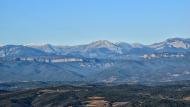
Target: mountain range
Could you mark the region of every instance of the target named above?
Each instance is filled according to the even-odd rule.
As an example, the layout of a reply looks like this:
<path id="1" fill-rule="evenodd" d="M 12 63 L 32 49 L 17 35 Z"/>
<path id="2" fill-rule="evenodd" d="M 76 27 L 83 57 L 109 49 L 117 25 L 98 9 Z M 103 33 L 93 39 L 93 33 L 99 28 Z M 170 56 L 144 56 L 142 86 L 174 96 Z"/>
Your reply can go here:
<path id="1" fill-rule="evenodd" d="M 149 45 L 137 44 L 131 44 L 123 42 L 112 43 L 112 42 L 105 40 L 101 40 L 93 42 L 88 44 L 73 46 L 56 46 L 48 44 L 44 45 L 37 46 L 33 45 L 6 45 L 0 47 L 0 82 L 15 81 L 74 81 L 97 82 L 125 82 L 134 83 L 138 82 L 142 83 L 155 82 L 164 82 L 180 80 L 188 80 L 190 77 L 190 39 L 178 38 L 171 38 L 162 42 Z"/>
<path id="2" fill-rule="evenodd" d="M 57 55 L 61 55 L 77 57 L 94 58 L 109 58 L 117 56 L 128 55 L 140 55 L 154 53 L 160 53 L 167 52 L 171 53 L 184 52 L 189 52 L 190 50 L 190 39 L 176 38 L 171 38 L 159 43 L 155 43 L 150 45 L 146 45 L 135 43 L 137 44 L 130 44 L 123 42 L 113 43 L 106 40 L 101 40 L 97 41 L 87 44 L 83 45 L 71 46 L 56 46 L 48 44 L 36 46 L 32 45 L 25 45 L 27 46 L 19 45 L 9 45 L 1 46 L 0 49 L 0 55 L 1 57 L 8 56 L 38 56 Z"/>

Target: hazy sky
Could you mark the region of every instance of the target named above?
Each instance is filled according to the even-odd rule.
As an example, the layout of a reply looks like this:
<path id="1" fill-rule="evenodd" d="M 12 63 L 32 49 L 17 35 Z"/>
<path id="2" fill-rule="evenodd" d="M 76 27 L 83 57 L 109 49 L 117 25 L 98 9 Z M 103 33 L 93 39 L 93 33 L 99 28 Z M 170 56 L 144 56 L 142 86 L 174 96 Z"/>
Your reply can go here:
<path id="1" fill-rule="evenodd" d="M 190 38 L 190 0 L 0 0 L 0 44 L 42 44 L 49 43 L 59 45 L 72 45 L 84 43 L 88 43 L 92 41 L 101 40 L 109 40 L 114 42 L 118 41 L 122 41 L 131 43 L 138 42 L 148 44 L 161 41 L 167 38 L 175 37 L 179 37 Z"/>

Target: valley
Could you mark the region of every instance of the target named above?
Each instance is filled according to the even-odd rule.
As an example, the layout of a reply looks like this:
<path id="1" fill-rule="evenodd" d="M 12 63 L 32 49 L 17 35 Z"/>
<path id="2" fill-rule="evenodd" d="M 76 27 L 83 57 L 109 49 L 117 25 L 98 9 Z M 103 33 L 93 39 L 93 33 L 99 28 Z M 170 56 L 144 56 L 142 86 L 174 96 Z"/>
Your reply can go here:
<path id="1" fill-rule="evenodd" d="M 190 103 L 189 99 L 190 93 L 190 81 L 183 81 L 180 83 L 176 83 L 171 85 L 167 85 L 161 84 L 163 85 L 150 86 L 135 84 L 131 85 L 127 84 L 113 85 L 115 84 L 95 84 L 71 85 L 59 85 L 61 86 L 39 88 L 20 91 L 9 91 L 0 93 L 0 106 L 3 107 L 10 107 L 8 106 L 15 107 L 189 107 Z"/>

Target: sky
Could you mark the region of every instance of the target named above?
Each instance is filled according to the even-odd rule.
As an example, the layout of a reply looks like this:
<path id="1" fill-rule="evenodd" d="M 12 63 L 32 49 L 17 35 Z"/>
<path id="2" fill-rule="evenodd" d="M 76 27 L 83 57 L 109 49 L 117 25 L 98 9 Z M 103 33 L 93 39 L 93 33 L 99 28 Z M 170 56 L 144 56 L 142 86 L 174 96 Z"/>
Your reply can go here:
<path id="1" fill-rule="evenodd" d="M 56 45 L 74 45 L 88 43 L 98 40 L 108 40 L 112 42 L 119 42 L 138 43 L 149 44 L 162 41 L 168 38 L 178 37 L 183 38 L 190 38 L 190 0 L 0 0 L 0 45 L 11 44 L 44 44 L 48 43 Z"/>

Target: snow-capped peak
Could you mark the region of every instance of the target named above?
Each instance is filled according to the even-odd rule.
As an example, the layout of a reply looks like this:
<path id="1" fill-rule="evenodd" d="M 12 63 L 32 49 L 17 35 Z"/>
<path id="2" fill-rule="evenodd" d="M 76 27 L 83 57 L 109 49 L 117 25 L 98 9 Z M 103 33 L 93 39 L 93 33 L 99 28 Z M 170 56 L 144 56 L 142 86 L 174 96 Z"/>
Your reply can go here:
<path id="1" fill-rule="evenodd" d="M 120 47 L 113 43 L 109 41 L 105 40 L 100 40 L 93 42 L 89 44 L 88 44 L 86 49 L 89 50 L 87 49 L 100 48 L 106 48 L 117 53 L 121 53 L 121 51 Z"/>
<path id="2" fill-rule="evenodd" d="M 116 45 L 111 42 L 106 40 L 99 40 L 94 42 L 93 42 L 89 45 L 93 46 L 98 47 L 111 47 Z"/>
<path id="3" fill-rule="evenodd" d="M 190 40 L 189 39 L 177 38 L 172 38 L 168 39 L 165 41 L 158 43 L 156 43 L 152 45 L 150 45 L 150 47 L 156 49 L 156 50 L 160 50 L 166 48 L 171 48 L 186 49 L 190 49 Z"/>
<path id="4" fill-rule="evenodd" d="M 190 42 L 186 41 L 186 39 L 178 38 L 174 38 L 172 39 L 168 39 L 167 42 L 168 45 L 173 47 L 178 48 L 189 49 L 190 47 Z"/>

